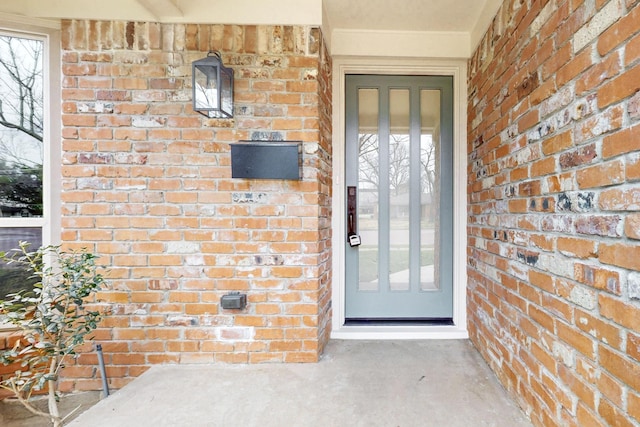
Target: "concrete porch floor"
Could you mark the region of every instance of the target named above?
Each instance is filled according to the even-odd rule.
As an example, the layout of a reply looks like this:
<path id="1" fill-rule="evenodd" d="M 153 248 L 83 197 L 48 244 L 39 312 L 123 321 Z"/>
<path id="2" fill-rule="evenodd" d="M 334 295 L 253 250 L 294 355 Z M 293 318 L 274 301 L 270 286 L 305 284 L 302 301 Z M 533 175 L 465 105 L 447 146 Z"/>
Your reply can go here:
<path id="1" fill-rule="evenodd" d="M 532 426 L 526 417 L 508 396 L 479 354 L 468 340 L 401 341 L 344 341 L 332 340 L 329 344 L 321 361 L 316 364 L 218 365 L 175 365 L 154 367 L 121 390 L 98 403 L 69 424 L 74 427 L 179 426 L 299 426 L 303 427 L 328 426 L 503 426 L 507 427 Z"/>

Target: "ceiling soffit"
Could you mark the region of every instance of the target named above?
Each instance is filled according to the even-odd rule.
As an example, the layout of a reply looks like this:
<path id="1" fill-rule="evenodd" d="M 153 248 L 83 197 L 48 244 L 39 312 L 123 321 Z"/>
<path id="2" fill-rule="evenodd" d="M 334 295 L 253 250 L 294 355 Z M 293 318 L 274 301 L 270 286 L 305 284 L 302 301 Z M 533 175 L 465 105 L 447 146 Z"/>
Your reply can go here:
<path id="1" fill-rule="evenodd" d="M 0 15 L 5 16 L 11 15 L 43 19 L 103 19 L 187 23 L 211 23 L 305 25 L 321 26 L 333 55 L 459 58 L 468 58 L 501 5 L 502 0 L 248 0 L 113 0 L 99 2 L 82 0 L 22 0 L 0 2 Z"/>

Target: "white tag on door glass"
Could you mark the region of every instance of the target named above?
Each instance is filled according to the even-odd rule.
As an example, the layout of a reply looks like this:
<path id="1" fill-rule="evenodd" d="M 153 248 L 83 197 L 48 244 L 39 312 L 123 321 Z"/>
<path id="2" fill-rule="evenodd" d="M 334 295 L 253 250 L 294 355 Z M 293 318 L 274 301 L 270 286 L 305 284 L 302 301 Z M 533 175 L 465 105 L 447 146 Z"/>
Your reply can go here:
<path id="1" fill-rule="evenodd" d="M 351 247 L 353 247 L 361 245 L 361 239 L 359 235 L 354 234 L 349 236 L 349 243 Z"/>

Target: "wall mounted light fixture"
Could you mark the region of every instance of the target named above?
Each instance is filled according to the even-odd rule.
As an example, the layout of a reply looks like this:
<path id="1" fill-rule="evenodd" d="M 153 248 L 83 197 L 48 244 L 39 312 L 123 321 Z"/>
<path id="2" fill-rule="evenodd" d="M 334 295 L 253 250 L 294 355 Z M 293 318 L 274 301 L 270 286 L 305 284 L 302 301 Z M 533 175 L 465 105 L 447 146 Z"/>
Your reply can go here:
<path id="1" fill-rule="evenodd" d="M 233 118 L 233 87 L 234 79 L 233 70 L 224 66 L 219 52 L 209 52 L 207 57 L 197 60 L 192 63 L 192 74 L 193 110 L 198 112 L 210 118 Z"/>

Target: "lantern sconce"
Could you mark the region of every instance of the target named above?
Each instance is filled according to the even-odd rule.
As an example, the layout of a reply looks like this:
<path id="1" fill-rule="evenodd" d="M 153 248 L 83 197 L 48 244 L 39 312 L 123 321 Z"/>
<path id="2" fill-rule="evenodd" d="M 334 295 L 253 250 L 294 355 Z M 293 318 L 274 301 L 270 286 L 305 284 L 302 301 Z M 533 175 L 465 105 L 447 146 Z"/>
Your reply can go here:
<path id="1" fill-rule="evenodd" d="M 233 85 L 234 79 L 233 70 L 224 66 L 219 52 L 209 52 L 207 57 L 197 60 L 192 63 L 192 72 L 193 110 L 198 112 L 209 118 L 233 118 Z"/>

